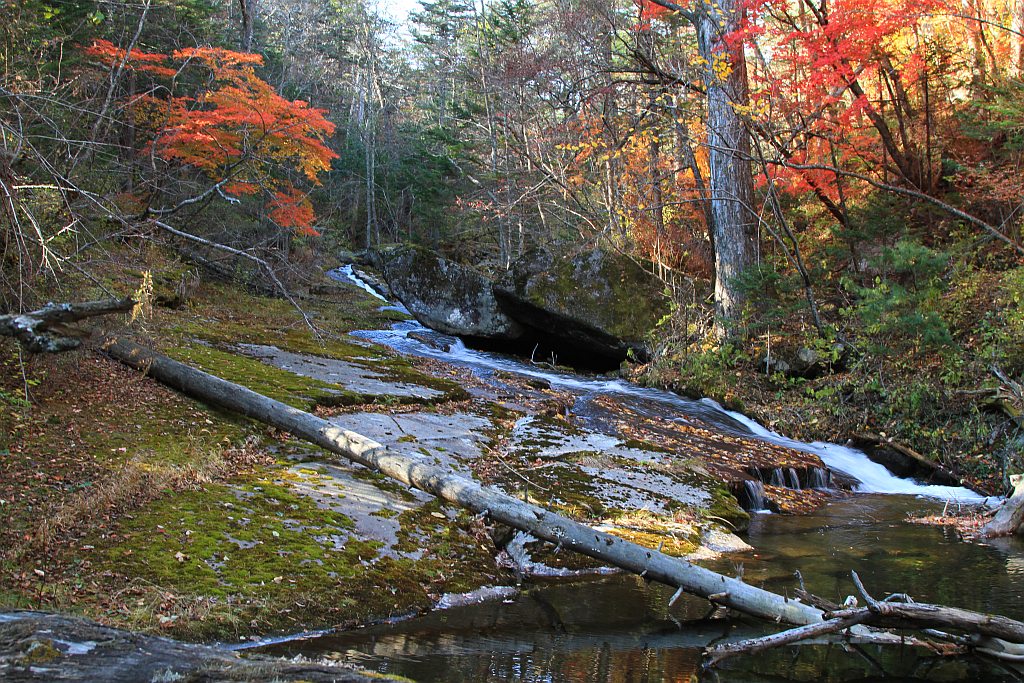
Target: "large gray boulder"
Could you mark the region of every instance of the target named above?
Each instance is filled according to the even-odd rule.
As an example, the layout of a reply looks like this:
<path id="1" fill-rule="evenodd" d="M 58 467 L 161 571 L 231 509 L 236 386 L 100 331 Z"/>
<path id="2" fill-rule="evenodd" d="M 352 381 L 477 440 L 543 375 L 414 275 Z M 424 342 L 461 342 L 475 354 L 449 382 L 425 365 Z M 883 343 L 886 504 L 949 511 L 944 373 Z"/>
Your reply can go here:
<path id="1" fill-rule="evenodd" d="M 427 249 L 407 247 L 387 254 L 382 260 L 382 272 L 391 290 L 417 320 L 425 326 L 446 334 L 504 341 L 519 339 L 524 329 L 500 309 L 493 292 L 491 281 L 476 270 L 450 261 Z"/>
<path id="2" fill-rule="evenodd" d="M 663 293 L 665 284 L 630 258 L 612 251 L 597 249 L 571 256 L 559 256 L 547 249 L 534 249 L 515 262 L 509 272 L 495 284 L 495 293 L 500 303 L 511 317 L 571 347 L 577 352 L 593 353 L 617 359 L 625 358 L 630 350 L 637 359 L 647 358 L 649 351 L 646 342 L 647 335 L 669 311 L 669 302 Z"/>

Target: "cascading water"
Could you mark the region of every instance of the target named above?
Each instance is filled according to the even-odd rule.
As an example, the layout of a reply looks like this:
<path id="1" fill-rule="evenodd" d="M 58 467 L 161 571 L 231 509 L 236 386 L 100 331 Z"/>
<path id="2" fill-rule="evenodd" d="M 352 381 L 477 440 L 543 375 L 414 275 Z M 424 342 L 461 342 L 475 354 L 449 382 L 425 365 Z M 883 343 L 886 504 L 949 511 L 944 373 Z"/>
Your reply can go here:
<path id="1" fill-rule="evenodd" d="M 757 512 L 767 512 L 768 510 L 763 482 L 755 480 L 744 480 L 742 483 L 742 488 L 737 491 L 738 502 L 746 510 Z"/>
<path id="2" fill-rule="evenodd" d="M 797 471 L 791 467 L 785 470 L 786 486 L 793 489 L 798 490 L 802 488 Z"/>
<path id="3" fill-rule="evenodd" d="M 961 487 L 927 485 L 895 476 L 883 466 L 872 461 L 860 450 L 824 442 L 803 443 L 777 434 L 744 415 L 726 410 L 710 399 L 694 401 L 663 390 L 640 387 L 624 380 L 582 376 L 545 369 L 499 354 L 469 349 L 456 337 L 449 338 L 446 345 L 431 345 L 411 337 L 411 333 L 433 333 L 414 320 L 397 323 L 389 330 L 358 331 L 353 334 L 411 355 L 433 358 L 469 367 L 484 376 L 501 371 L 544 380 L 553 387 L 577 392 L 584 397 L 609 394 L 652 402 L 676 411 L 682 419 L 694 417 L 728 434 L 750 437 L 817 455 L 827 467 L 846 474 L 860 482 L 853 490 L 866 493 L 908 494 L 967 503 L 981 502 L 984 498 L 971 490 Z M 386 302 L 385 298 L 359 277 L 350 265 L 327 273 L 334 279 L 352 284 Z M 827 471 L 810 472 L 806 488 L 826 488 L 831 484 Z M 780 485 L 787 485 L 796 476 L 778 470 Z M 381 308 L 406 311 L 405 307 L 387 305 Z M 770 483 L 775 484 L 777 474 L 772 471 Z"/>

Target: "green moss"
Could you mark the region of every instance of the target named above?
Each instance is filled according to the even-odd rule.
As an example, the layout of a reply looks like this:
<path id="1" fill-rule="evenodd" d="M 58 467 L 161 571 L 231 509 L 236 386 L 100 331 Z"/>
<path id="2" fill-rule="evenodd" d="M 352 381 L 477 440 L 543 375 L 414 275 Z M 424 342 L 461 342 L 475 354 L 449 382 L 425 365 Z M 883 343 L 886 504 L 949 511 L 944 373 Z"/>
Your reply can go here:
<path id="1" fill-rule="evenodd" d="M 662 293 L 662 288 L 649 273 L 628 257 L 604 250 L 594 250 L 571 259 L 536 255 L 538 266 L 547 264 L 547 269 L 539 274 L 534 273 L 527 281 L 525 272 L 517 275 L 516 291 L 536 306 L 575 318 L 591 321 L 594 327 L 614 337 L 633 343 L 643 342 L 646 336 L 669 311 L 669 303 Z M 588 289 L 589 296 L 579 297 L 581 285 Z"/>
<path id="2" fill-rule="evenodd" d="M 743 531 L 749 526 L 750 518 L 749 513 L 742 509 L 734 495 L 725 487 L 719 485 L 711 488 L 712 500 L 704 516 L 724 520 L 736 531 Z"/>
<path id="3" fill-rule="evenodd" d="M 692 529 L 685 532 L 652 525 L 649 529 L 613 526 L 607 529 L 608 533 L 641 546 L 657 550 L 668 555 L 679 557 L 688 555 L 696 551 L 700 544 L 700 534 Z"/>
<path id="4" fill-rule="evenodd" d="M 309 409 L 318 404 L 338 397 L 340 392 L 335 385 L 285 371 L 244 355 L 227 352 L 209 346 L 198 345 L 171 348 L 166 350 L 168 356 L 287 404 L 300 409 Z"/>
<path id="5" fill-rule="evenodd" d="M 18 663 L 23 666 L 30 666 L 47 663 L 63 657 L 63 655 L 59 649 L 55 647 L 52 641 L 48 639 L 41 640 L 33 640 L 23 654 L 17 658 Z"/>

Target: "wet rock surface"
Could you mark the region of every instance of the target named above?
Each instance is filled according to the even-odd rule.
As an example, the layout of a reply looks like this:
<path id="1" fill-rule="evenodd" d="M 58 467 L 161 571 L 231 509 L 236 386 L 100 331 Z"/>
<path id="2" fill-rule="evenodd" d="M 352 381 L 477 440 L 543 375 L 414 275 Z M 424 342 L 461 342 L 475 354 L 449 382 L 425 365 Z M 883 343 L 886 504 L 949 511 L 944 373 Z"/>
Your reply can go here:
<path id="1" fill-rule="evenodd" d="M 300 681 L 342 683 L 362 683 L 381 680 L 380 675 L 368 676 L 346 666 L 262 657 L 244 658 L 223 648 L 187 643 L 103 626 L 84 619 L 34 612 L 0 613 L 0 679 L 13 683 L 61 681 L 123 683 L 137 683 L 141 681 L 202 681 L 210 683 L 245 681 L 255 683 Z"/>

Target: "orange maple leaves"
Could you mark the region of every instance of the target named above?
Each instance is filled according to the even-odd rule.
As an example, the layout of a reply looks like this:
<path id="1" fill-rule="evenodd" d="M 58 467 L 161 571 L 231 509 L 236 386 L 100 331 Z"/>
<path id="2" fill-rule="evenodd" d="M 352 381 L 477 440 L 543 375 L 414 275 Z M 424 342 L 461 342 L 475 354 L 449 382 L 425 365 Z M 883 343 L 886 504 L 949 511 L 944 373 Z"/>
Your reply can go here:
<path id="1" fill-rule="evenodd" d="M 265 191 L 270 199 L 270 218 L 282 226 L 295 229 L 301 234 L 317 234 L 312 225 L 315 218 L 309 199 L 289 179 L 280 177 L 282 171 L 302 174 L 309 183 L 319 185 L 319 174 L 329 170 L 337 154 L 324 143 L 336 128 L 326 117 L 326 110 L 314 108 L 302 100 L 287 100 L 256 74 L 255 67 L 262 64 L 262 56 L 211 47 L 188 48 L 165 54 L 133 49 L 130 54 L 106 40 L 97 40 L 84 52 L 111 67 L 123 67 L 159 78 L 172 78 L 171 93 L 193 83 L 192 94 L 160 96 L 167 88 L 155 89 L 128 102 L 136 121 L 155 133 L 142 152 L 169 161 L 199 169 L 227 194 L 252 195 Z"/>

